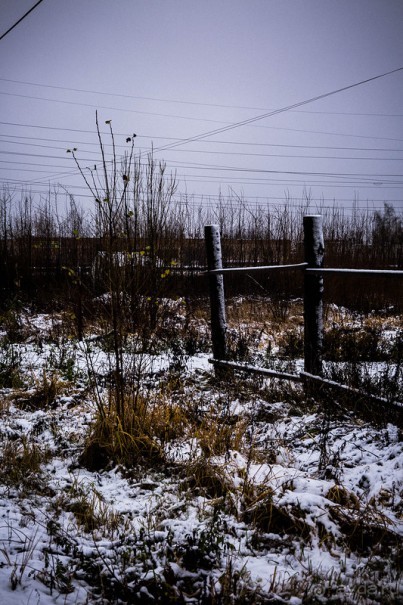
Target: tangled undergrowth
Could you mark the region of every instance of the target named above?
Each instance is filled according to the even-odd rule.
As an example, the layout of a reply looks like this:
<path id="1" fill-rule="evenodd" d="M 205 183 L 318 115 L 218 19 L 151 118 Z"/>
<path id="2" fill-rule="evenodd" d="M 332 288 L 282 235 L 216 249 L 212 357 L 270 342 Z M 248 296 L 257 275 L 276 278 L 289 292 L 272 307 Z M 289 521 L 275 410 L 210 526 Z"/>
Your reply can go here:
<path id="1" fill-rule="evenodd" d="M 233 375 L 224 382 L 214 378 L 205 353 L 190 354 L 176 344 L 152 355 L 131 347 L 129 356 L 123 358 L 124 368 L 137 378 L 125 381 L 123 406 L 117 414 L 116 385 L 111 377 L 110 350 L 89 335 L 87 343 L 65 338 L 56 320 L 42 319 L 41 343 L 29 337 L 15 347 L 22 384 L 2 387 L 3 401 L 0 413 L 0 513 L 3 519 L 0 534 L 0 589 L 22 598 L 34 590 L 46 604 L 61 596 L 66 603 L 195 603 L 208 605 L 284 603 L 397 603 L 402 596 L 403 439 L 400 428 L 390 423 L 373 424 L 344 406 L 342 401 L 307 397 L 299 385 Z M 243 328 L 250 355 L 269 364 L 298 324 L 294 318 L 290 323 L 275 321 L 279 332 Z M 55 324 L 65 353 L 55 356 Z M 283 362 L 297 364 L 290 345 Z"/>

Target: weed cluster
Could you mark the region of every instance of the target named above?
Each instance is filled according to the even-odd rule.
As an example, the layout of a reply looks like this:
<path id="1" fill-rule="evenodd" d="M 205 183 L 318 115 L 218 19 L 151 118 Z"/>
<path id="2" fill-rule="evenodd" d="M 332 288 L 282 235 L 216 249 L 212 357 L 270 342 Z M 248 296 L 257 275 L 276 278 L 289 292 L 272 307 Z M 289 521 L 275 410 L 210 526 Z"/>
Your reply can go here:
<path id="1" fill-rule="evenodd" d="M 14 440 L 1 435 L 0 470 L 0 482 L 10 490 L 17 490 L 27 493 L 37 490 L 41 492 L 44 486 L 42 466 L 45 463 L 51 458 L 51 453 L 45 448 L 34 442 L 26 436 L 22 436 Z"/>
<path id="2" fill-rule="evenodd" d="M 94 603 L 197 603 L 201 605 L 238 605 L 289 602 L 296 595 L 304 602 L 360 602 L 359 585 L 370 591 L 369 574 L 373 564 L 380 576 L 389 574 L 384 595 L 374 594 L 375 603 L 389 602 L 400 571 L 398 536 L 391 520 L 382 510 L 382 497 L 397 518 L 393 488 L 370 495 L 371 480 L 366 473 L 344 486 L 347 441 L 338 434 L 353 417 L 335 401 L 307 399 L 299 386 L 281 386 L 273 380 L 226 376 L 227 381 L 215 380 L 201 371 L 187 378 L 186 358 L 208 348 L 205 301 L 197 305 L 194 271 L 202 266 L 201 226 L 213 220 L 222 227 L 225 262 L 264 264 L 300 260 L 302 209 L 294 215 L 287 206 L 274 217 L 261 207 L 250 222 L 245 205 L 230 207 L 228 217 L 219 206 L 215 215 L 195 214 L 174 202 L 175 178 L 165 175 L 165 165 L 149 157 L 145 169 L 135 155 L 131 136 L 121 171 L 115 153 L 115 135 L 109 128 L 113 156 L 111 171 L 83 172 L 75 151 L 70 151 L 94 200 L 95 213 L 88 225 L 72 197 L 67 220 L 57 222 L 49 202 L 36 212 L 29 198 L 15 215 L 8 195 L 0 202 L 0 242 L 4 260 L 0 274 L 1 287 L 22 297 L 33 290 L 53 308 L 63 307 L 62 290 L 67 292 L 62 324 L 49 335 L 35 334 L 36 349 L 49 351 L 43 372 L 32 372 L 33 389 L 28 390 L 19 344 L 32 338 L 15 301 L 0 317 L 3 334 L 0 349 L 0 389 L 10 391 L 18 410 L 47 414 L 62 407 L 61 391 L 79 389 L 79 399 L 92 408 L 84 417 L 89 426 L 84 438 L 69 436 L 69 473 L 84 466 L 94 479 L 84 483 L 76 476 L 51 478 L 44 468 L 51 458 L 50 449 L 28 433 L 7 431 L 1 435 L 0 480 L 7 493 L 46 499 L 48 547 L 36 577 L 52 591 L 69 595 L 77 579 L 87 582 Z M 269 284 L 271 295 L 268 303 L 258 296 L 230 301 L 228 347 L 229 357 L 294 371 L 302 352 L 302 314 L 300 301 L 287 295 L 299 293 L 300 284 L 272 278 Z M 385 325 L 373 318 L 339 316 L 329 308 L 326 321 L 327 375 L 393 400 L 402 397 L 401 324 L 388 319 L 397 338 L 393 345 L 385 336 Z M 383 265 L 399 263 L 401 220 L 387 206 L 383 215 L 325 216 L 325 230 L 330 243 L 330 257 L 354 264 L 372 256 L 388 236 L 394 244 L 381 260 Z M 132 485 L 149 494 L 141 522 L 133 523 L 133 512 L 117 513 L 102 493 L 102 478 L 113 472 Z M 338 571 L 315 572 L 304 550 L 366 560 L 348 585 L 340 560 Z M 264 591 L 242 563 L 255 554 L 275 560 L 272 577 Z M 17 590 L 35 546 L 29 544 L 22 565 L 11 570 L 11 587 Z M 149 372 L 150 357 L 164 352 L 168 368 Z M 244 283 L 231 283 L 248 293 L 266 288 L 246 277 Z M 276 570 L 290 561 L 297 571 L 287 577 Z M 102 158 L 106 153 L 97 118 L 97 130 Z M 13 565 L 8 549 L 2 550 L 6 565 Z M 165 502 L 168 480 L 175 495 Z M 371 364 L 388 362 L 375 375 Z M 78 402 L 70 396 L 66 416 Z M 39 295 L 42 276 L 49 289 Z M 182 289 L 193 296 L 178 298 Z M 86 362 L 86 373 L 77 357 Z M 153 479 L 140 480 L 147 472 Z"/>
<path id="3" fill-rule="evenodd" d="M 115 400 L 109 401 L 107 405 L 98 408 L 97 414 L 81 458 L 81 463 L 88 468 L 95 470 L 103 468 L 107 463 L 121 464 L 128 468 L 146 463 L 156 464 L 164 459 L 164 448 L 167 442 L 182 435 L 187 424 L 186 418 L 183 410 L 168 400 L 161 394 L 152 400 L 138 393 L 134 399 L 128 398 L 124 400 L 123 415 L 118 415 Z"/>

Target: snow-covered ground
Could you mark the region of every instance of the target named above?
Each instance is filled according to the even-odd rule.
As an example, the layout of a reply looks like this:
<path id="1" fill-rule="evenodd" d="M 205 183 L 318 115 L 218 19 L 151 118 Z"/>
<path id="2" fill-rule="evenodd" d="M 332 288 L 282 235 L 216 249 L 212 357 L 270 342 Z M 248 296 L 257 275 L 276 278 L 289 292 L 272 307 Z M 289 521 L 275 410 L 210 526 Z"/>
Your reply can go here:
<path id="1" fill-rule="evenodd" d="M 97 377 L 103 395 L 111 368 L 110 355 L 92 335 L 80 344 L 60 330 L 61 317 L 25 316 L 26 337 L 20 342 L 2 345 L 1 367 L 15 368 L 14 384 L 4 382 L 0 403 L 0 605 L 114 603 L 356 603 L 403 603 L 401 552 L 403 529 L 403 443 L 401 430 L 391 423 L 375 426 L 347 411 L 323 409 L 303 399 L 297 386 L 281 387 L 267 381 L 243 378 L 226 385 L 215 381 L 207 353 L 179 356 L 169 350 L 153 355 L 133 351 L 125 355 L 125 366 L 140 368 L 150 406 L 163 394 L 198 417 L 193 433 L 184 431 L 163 443 L 164 463 L 144 464 L 130 468 L 111 464 L 97 470 L 87 470 L 80 460 L 97 410 L 97 402 L 87 376 Z M 220 451 L 207 448 L 206 425 L 212 432 L 224 430 L 228 444 Z"/>

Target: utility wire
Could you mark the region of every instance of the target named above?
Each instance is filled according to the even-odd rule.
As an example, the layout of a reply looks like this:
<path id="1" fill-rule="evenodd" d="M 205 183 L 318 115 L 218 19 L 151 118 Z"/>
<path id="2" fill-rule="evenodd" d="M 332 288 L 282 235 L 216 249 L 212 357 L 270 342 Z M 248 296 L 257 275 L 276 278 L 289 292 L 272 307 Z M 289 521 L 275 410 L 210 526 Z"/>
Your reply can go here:
<path id="1" fill-rule="evenodd" d="M 316 149 L 344 151 L 385 152 L 403 152 L 403 149 L 391 148 L 378 148 L 357 147 L 335 146 L 311 145 L 280 144 L 270 143 L 258 143 L 214 140 L 214 144 L 236 145 L 249 146 L 301 149 Z M 83 145 L 89 145 L 99 147 L 99 142 L 83 141 L 48 138 L 24 135 L 17 135 L 1 133 L 0 136 L 15 139 L 19 139 L 41 141 L 54 142 L 72 146 Z M 176 149 L 175 152 L 185 152 L 214 153 L 250 155 L 242 152 L 208 151 L 200 149 L 198 150 L 187 150 Z M 170 139 L 176 142 L 177 138 L 171 137 L 154 137 L 150 135 L 137 135 L 137 139 L 148 139 L 152 138 L 165 140 Z M 106 147 L 113 147 L 113 143 L 102 143 Z M 120 147 L 127 148 L 127 145 L 122 145 L 115 143 L 115 147 Z M 128 136 L 125 134 L 119 133 L 115 133 L 115 136 Z M 94 131 L 85 131 L 78 132 L 94 134 Z M 202 143 L 213 143 L 210 141 L 199 141 Z M 28 125 L 20 125 L 34 128 L 36 126 Z M 12 123 L 2 123 L 6 125 Z M 64 152 L 66 147 L 63 147 Z M 59 130 L 65 130 L 60 128 Z"/>
<path id="2" fill-rule="evenodd" d="M 69 132 L 87 133 L 94 134 L 94 130 L 86 130 L 80 129 L 66 128 L 38 125 L 26 124 L 22 123 L 10 122 L 0 121 L 0 125 L 7 125 L 28 128 L 34 128 L 48 130 L 53 130 Z M 127 136 L 127 133 L 115 133 L 116 136 Z M 103 132 L 100 134 L 111 134 L 107 133 Z"/>
<path id="3" fill-rule="evenodd" d="M 110 111 L 114 111 L 169 118 L 200 122 L 208 122 L 227 125 L 210 132 L 210 134 L 214 134 L 235 128 L 242 125 L 248 125 L 258 120 L 287 111 L 292 111 L 291 109 L 285 108 L 272 111 L 259 117 L 249 119 L 245 121 L 236 124 L 209 118 L 198 118 L 185 116 L 174 114 L 168 114 L 114 107 L 97 105 L 72 101 L 53 99 L 0 91 L 0 95 L 16 97 L 70 105 L 74 105 L 97 109 L 104 109 Z M 402 141 L 402 139 L 379 137 L 373 137 L 366 135 L 357 135 L 317 131 L 309 131 L 301 129 L 278 127 L 264 125 L 252 126 L 254 128 L 259 128 L 291 131 L 298 132 L 307 132 L 315 134 L 321 134 L 374 139 Z M 294 106 L 300 106 L 336 93 L 332 92 L 297 104 Z M 179 146 L 179 141 L 186 143 L 188 139 L 174 139 Z M 356 84 L 339 90 L 338 92 L 359 85 Z M 189 140 L 200 140 L 201 135 L 197 135 L 196 137 Z M 158 149 L 154 149 L 155 152 L 169 147 L 165 146 Z M 172 143 L 171 146 L 176 146 Z"/>
<path id="4" fill-rule="evenodd" d="M 33 184 L 44 189 L 31 190 L 32 193 L 41 193 L 49 191 L 49 184 L 37 182 L 33 180 L 27 182 L 15 179 L 2 179 L 0 183 L 6 186 L 12 185 L 21 187 L 21 191 L 25 191 L 24 187 Z M 223 194 L 217 195 L 207 193 L 193 194 L 189 194 L 186 192 L 179 192 L 176 194 L 189 199 L 198 197 L 202 200 L 216 200 L 220 201 L 230 199 L 230 201 L 225 203 L 231 205 L 231 201 L 230 194 L 224 195 Z M 335 198 L 334 196 L 326 198 L 321 195 L 317 197 L 310 197 L 311 201 L 320 203 L 324 201 L 335 202 L 348 202 L 353 203 L 357 202 L 357 198 Z M 259 196 L 251 195 L 250 200 L 278 200 L 280 196 Z M 73 185 L 59 185 L 58 186 L 64 189 L 88 190 L 85 186 Z M 384 203 L 384 199 L 370 199 L 366 198 L 365 200 L 358 200 L 359 203 Z M 290 198 L 292 205 L 298 205 L 301 195 Z M 395 204 L 403 202 L 403 200 L 395 199 L 390 201 Z M 93 199 L 91 194 L 86 195 L 79 193 L 80 197 L 87 197 Z M 253 203 L 246 199 L 243 193 L 243 202 L 248 204 Z M 346 188 L 349 186 L 343 185 L 334 185 L 338 188 Z M 253 183 L 266 186 L 266 181 L 261 183 Z M 320 182 L 318 186 L 314 184 L 312 188 L 322 186 Z M 191 182 L 201 182 L 199 181 L 188 181 L 184 180 L 184 183 Z M 292 182 L 298 185 L 305 183 Z M 264 205 L 263 201 L 259 204 Z"/>
<path id="5" fill-rule="evenodd" d="M 188 101 L 173 99 L 167 99 L 151 97 L 130 95 L 118 93 L 110 93 L 103 91 L 96 91 L 87 89 L 73 88 L 61 86 L 49 85 L 11 79 L 5 78 L 0 78 L 0 81 L 27 85 L 60 90 L 83 93 L 131 99 L 143 100 L 160 102 L 199 106 L 214 107 L 229 109 L 263 110 L 266 108 L 260 108 L 244 106 L 227 105 L 223 104 L 204 103 L 193 101 Z"/>
<path id="6" fill-rule="evenodd" d="M 403 66 L 378 75 L 377 75 L 329 92 L 301 101 L 255 117 L 232 124 L 231 125 L 197 135 L 181 141 L 163 146 L 153 150 L 156 152 L 175 147 L 190 142 L 196 141 L 230 130 L 259 121 L 268 117 L 271 117 L 311 103 L 340 93 L 395 73 L 403 71 Z"/>
<path id="7" fill-rule="evenodd" d="M 254 174 L 258 173 L 269 174 L 286 174 L 290 176 L 320 176 L 326 179 L 332 178 L 341 179 L 350 179 L 354 184 L 362 183 L 363 186 L 367 183 L 378 186 L 386 187 L 393 184 L 400 184 L 400 181 L 388 180 L 395 178 L 402 178 L 401 174 L 377 174 L 347 173 L 295 171 L 287 171 L 243 168 L 244 167 L 224 166 L 170 160 L 167 165 L 172 169 L 190 169 L 208 171 L 233 172 L 241 172 Z M 56 159 L 54 156 L 24 152 L 12 152 L 0 151 L 0 154 L 4 154 L 18 156 L 32 157 L 36 159 Z M 36 180 L 41 180 L 58 177 L 64 178 L 78 174 L 77 171 L 60 172 L 56 173 L 47 171 L 48 177 L 40 177 Z M 82 161 L 92 164 L 99 162 L 96 158 L 87 158 L 83 157 Z M 239 182 L 241 178 L 244 183 L 246 177 L 238 177 L 232 176 L 233 182 Z M 205 176 L 216 179 L 225 178 L 218 176 L 214 176 L 210 174 Z M 70 159 L 64 156 L 57 159 L 68 161 Z M 187 174 L 179 176 L 185 179 L 191 176 Z M 248 181 L 255 180 L 256 182 L 256 177 L 247 178 Z M 325 184 L 329 184 L 329 180 L 321 181 Z M 52 165 L 48 165 L 50 170 L 56 166 Z M 295 184 L 295 179 L 291 182 Z M 269 181 L 274 179 L 266 179 Z"/>
<path id="8" fill-rule="evenodd" d="M 350 173 L 298 171 L 276 170 L 240 167 L 234 166 L 223 166 L 211 164 L 170 160 L 169 164 L 175 167 L 183 169 L 220 171 L 223 172 L 239 172 L 255 174 L 281 174 L 311 176 L 320 176 L 338 178 L 350 178 L 367 179 L 372 181 L 393 178 L 403 178 L 403 174 L 398 174 Z M 56 159 L 53 155 L 38 154 L 29 152 L 8 151 L 0 150 L 0 154 L 18 156 L 33 157 L 39 159 Z M 83 158 L 82 161 L 92 163 L 97 163 L 100 159 L 92 157 L 93 158 Z M 68 157 L 57 158 L 60 160 L 71 161 Z M 141 166 L 146 166 L 146 163 L 140 163 Z M 107 161 L 113 163 L 113 159 Z"/>
<path id="9" fill-rule="evenodd" d="M 247 157 L 261 157 L 303 159 L 334 160 L 380 161 L 403 161 L 403 157 L 344 156 L 340 155 L 336 156 L 324 155 L 300 155 L 273 153 L 257 153 L 245 152 L 223 151 L 192 149 L 173 149 L 168 151 L 178 153 L 210 155 L 236 156 Z M 66 151 L 66 145 L 72 146 L 75 145 L 80 146 L 79 149 L 85 153 L 93 152 L 82 146 L 86 146 L 99 147 L 99 143 L 86 141 L 61 141 L 56 139 L 52 139 L 11 135 L 0 134 L 0 143 L 19 145 L 26 147 L 35 147 L 58 150 L 64 152 Z M 30 140 L 55 142 L 65 144 L 63 147 L 38 143 L 29 142 Z M 127 149 L 127 145 L 121 144 L 104 143 L 104 147 L 113 147 L 121 149 Z M 137 151 L 141 153 L 147 151 L 147 148 L 137 147 Z M 24 139 L 24 141 L 18 140 L 19 141 L 9 139 Z M 393 150 L 396 152 L 402 152 L 403 150 Z"/>
<path id="10" fill-rule="evenodd" d="M 223 167 L 205 164 L 187 163 L 183 164 L 172 160 L 168 165 L 172 170 L 181 169 L 189 169 L 205 171 L 217 171 L 222 172 L 225 174 L 214 176 L 216 175 L 209 174 L 202 176 L 197 175 L 197 178 L 223 179 L 226 172 L 238 172 L 256 174 L 278 175 L 285 174 L 293 179 L 289 182 L 295 184 L 295 177 L 311 177 L 322 177 L 321 183 L 330 184 L 329 179 L 343 179 L 345 183 L 348 181 L 357 185 L 361 183 L 364 186 L 373 185 L 385 188 L 391 185 L 399 184 L 403 184 L 401 181 L 389 180 L 403 177 L 399 174 L 377 174 L 318 172 L 298 171 L 264 170 L 259 170 L 239 168 L 223 166 Z M 241 182 L 246 183 L 253 181 L 263 181 L 267 182 L 277 180 L 272 178 L 265 178 L 254 176 L 248 177 L 231 175 L 232 182 L 237 183 Z M 33 157 L 37 159 L 55 159 L 54 156 L 49 156 L 37 154 L 0 151 L 0 154 Z M 64 178 L 77 175 L 78 171 L 66 171 L 62 173 L 48 173 L 47 177 L 38 177 L 36 181 L 59 177 Z M 99 160 L 93 158 L 83 158 L 83 161 L 93 164 Z M 182 175 L 175 174 L 176 177 L 186 179 L 195 176 L 190 174 Z M 108 164 L 114 160 L 107 160 Z M 225 182 L 230 182 L 227 177 Z M 49 169 L 54 168 L 50 164 Z M 280 179 L 283 183 L 284 178 Z"/>
<path id="11" fill-rule="evenodd" d="M 234 203 L 226 196 L 219 196 L 207 194 L 193 194 L 190 197 L 187 193 L 179 192 L 179 199 L 174 198 L 173 202 L 186 207 L 195 207 L 199 208 L 201 205 L 205 208 L 234 208 Z M 325 205 L 322 203 L 326 201 L 335 202 L 349 202 L 354 205 L 348 206 L 344 205 L 336 210 L 354 210 L 357 212 L 366 213 L 369 211 L 382 210 L 385 206 L 374 206 L 373 202 L 378 203 L 384 200 L 374 200 L 366 199 L 357 203 L 365 203 L 366 207 L 361 207 L 356 204 L 357 200 L 349 198 L 325 198 L 321 197 L 315 198 L 310 197 L 309 200 L 310 205 L 318 206 L 322 209 L 327 209 L 334 211 L 334 206 Z M 277 208 L 281 206 L 285 206 L 293 208 L 299 208 L 306 203 L 306 199 L 302 197 L 288 199 L 281 202 L 279 196 L 252 196 L 251 201 L 242 199 L 242 203 L 248 206 L 267 208 L 267 201 L 275 201 L 277 204 L 271 204 L 272 207 Z M 20 181 L 0 181 L 3 185 L 8 186 L 12 184 L 22 187 L 14 192 L 27 193 Z M 30 194 L 40 194 L 49 193 L 49 189 L 47 186 L 46 190 L 30 190 Z M 80 194 L 80 198 L 94 199 L 91 194 Z M 389 203 L 397 204 L 403 202 L 403 200 L 393 200 Z M 200 198 L 199 201 L 192 198 Z M 66 192 L 63 185 L 62 190 Z M 84 186 L 81 188 L 88 190 Z M 260 202 L 256 200 L 265 200 Z"/>
<path id="12" fill-rule="evenodd" d="M 182 140 L 177 140 L 174 142 L 153 150 L 156 152 L 166 149 L 170 149 L 193 141 L 198 141 L 207 138 L 216 134 L 237 128 L 241 126 L 247 125 L 271 116 L 288 111 L 292 110 L 312 102 L 317 101 L 364 84 L 403 70 L 403 66 L 396 69 L 338 89 L 311 98 L 267 113 L 232 124 Z M 330 177 L 347 178 L 355 178 L 362 175 L 344 175 L 322 174 L 326 178 Z M 304 173 L 290 172 L 284 174 L 297 175 L 304 174 L 318 177 L 321 173 Z M 278 171 L 271 171 L 272 174 L 282 174 Z M 383 183 L 378 181 L 376 184 L 383 185 Z M 223 168 L 214 167 L 215 170 Z M 388 185 L 394 184 L 391 181 Z M 391 177 L 396 175 L 387 175 Z M 252 179 L 248 179 L 250 182 Z"/>
<path id="13" fill-rule="evenodd" d="M 44 0 L 38 0 L 38 2 L 29 10 L 13 25 L 4 33 L 0 36 L 0 41 L 9 33 L 20 23 L 43 1 Z"/>
<path id="14" fill-rule="evenodd" d="M 24 193 L 27 191 L 26 187 L 33 184 L 42 187 L 44 188 L 35 190 L 30 189 L 30 193 L 49 194 L 49 184 L 32 181 L 24 181 L 12 179 L 0 181 L 6 187 L 14 186 L 15 190 Z M 378 209 L 382 210 L 383 206 L 382 204 L 386 201 L 394 205 L 399 204 L 398 209 L 400 209 L 400 205 L 403 200 L 389 199 L 383 197 L 382 200 L 370 200 L 366 198 L 362 202 L 372 202 L 381 203 Z M 329 198 L 324 198 L 321 195 L 317 198 L 312 198 L 312 202 L 316 201 L 320 203 L 324 199 L 337 203 L 344 200 L 333 197 Z M 350 185 L 333 184 L 330 188 L 345 189 L 351 189 Z M 309 185 L 309 190 L 323 188 L 321 183 Z M 195 180 L 187 179 L 183 181 L 184 185 L 191 183 L 200 183 L 200 180 Z M 204 200 L 214 197 L 208 193 L 200 194 L 201 199 Z M 301 182 L 294 182 L 291 184 L 301 187 L 305 187 L 307 183 Z M 92 195 L 79 193 L 80 197 L 94 199 Z M 255 185 L 262 185 L 267 187 L 267 182 L 260 182 L 251 184 Z M 278 200 L 280 197 L 272 198 L 268 198 L 264 196 L 259 196 L 258 199 L 274 199 Z M 215 181 L 207 181 L 203 180 L 202 183 L 208 183 L 219 184 Z M 282 185 L 289 186 L 289 182 L 280 181 Z M 402 189 L 402 187 L 387 187 L 387 189 Z M 302 196 L 293 196 L 293 200 L 299 200 Z M 250 198 L 254 200 L 258 197 L 252 194 Z M 189 194 L 185 192 L 182 195 L 189 198 Z M 230 186 L 230 181 L 223 184 Z M 299 205 L 298 201 L 291 205 Z M 334 206 L 330 206 L 330 210 L 334 210 Z M 369 189 L 369 187 L 362 187 L 362 189 Z M 350 200 L 353 204 L 356 200 Z M 327 184 L 324 188 L 329 188 Z M 22 188 L 17 190 L 17 186 Z M 59 184 L 59 187 L 65 188 Z M 365 207 L 361 210 L 365 211 Z M 69 189 L 71 187 L 66 185 Z"/>
<path id="15" fill-rule="evenodd" d="M 175 178 L 178 182 L 182 180 L 185 184 L 191 182 L 206 184 L 211 183 L 218 185 L 222 184 L 229 185 L 266 185 L 276 183 L 287 187 L 300 185 L 312 187 L 319 186 L 322 188 L 337 187 L 359 187 L 362 189 L 374 188 L 381 189 L 397 189 L 402 190 L 403 181 L 377 180 L 346 176 L 342 177 L 318 174 L 320 178 L 313 179 L 311 175 L 308 182 L 304 175 L 300 175 L 297 173 L 286 173 L 286 177 L 276 178 L 272 176 L 263 178 L 258 176 L 251 177 L 243 176 L 232 176 L 228 177 L 221 175 L 180 174 L 176 173 Z M 48 182 L 50 177 L 63 179 L 77 175 L 70 172 L 58 172 L 50 175 L 47 170 L 47 176 L 31 179 L 29 183 L 25 181 L 27 185 L 30 184 L 44 184 Z M 272 174 L 280 176 L 283 172 L 276 172 Z M 334 180 L 340 178 L 344 180 Z"/>
<path id="16" fill-rule="evenodd" d="M 237 109 L 261 111 L 267 111 L 267 109 L 261 107 L 243 106 L 223 104 L 205 103 L 194 101 L 186 101 L 182 100 L 130 95 L 118 93 L 110 93 L 103 91 L 99 91 L 61 86 L 43 84 L 6 78 L 0 78 L 0 81 L 52 89 L 74 92 L 131 99 L 188 105 L 229 109 Z M 300 112 L 303 113 L 333 115 L 341 115 L 375 117 L 403 117 L 403 114 L 372 113 L 352 112 L 313 111 L 303 110 Z"/>
<path id="17" fill-rule="evenodd" d="M 297 159 L 338 160 L 345 161 L 349 160 L 360 161 L 386 161 L 391 162 L 396 161 L 403 162 L 403 157 L 373 157 L 349 156 L 311 155 L 297 155 L 291 154 L 238 152 L 191 149 L 174 149 L 166 151 L 176 153 L 231 156 L 252 157 L 288 158 Z M 14 135 L 4 135 L 0 134 L 0 143 L 19 145 L 26 147 L 35 147 L 58 150 L 63 152 L 67 151 L 65 147 L 22 141 L 8 140 Z M 93 150 L 89 150 L 81 146 L 88 146 L 99 147 L 98 143 L 78 141 L 74 142 L 69 142 L 69 146 L 76 145 L 80 145 L 79 150 L 85 153 L 93 152 Z M 114 148 L 127 149 L 126 145 L 115 144 Z M 34 137 L 20 137 L 35 140 L 47 140 L 52 141 L 52 139 L 37 139 Z M 142 152 L 146 152 L 147 148 L 138 147 L 136 151 Z M 105 147 L 113 147 L 113 144 L 104 144 Z M 54 142 L 64 143 L 66 142 L 57 140 Z M 2 138 L 5 136 L 9 138 Z"/>
<path id="18" fill-rule="evenodd" d="M 203 118 L 197 118 L 173 114 L 168 114 L 144 111 L 124 108 L 105 106 L 73 101 L 40 97 L 36 96 L 0 91 L 0 95 L 44 101 L 85 107 L 96 109 L 102 109 L 110 111 L 115 111 L 139 114 L 159 117 L 163 117 L 187 120 L 201 122 L 209 122 L 221 124 L 228 124 L 228 121 Z"/>
<path id="19" fill-rule="evenodd" d="M 301 129 L 276 127 L 270 126 L 260 126 L 265 129 L 276 130 L 314 134 L 329 135 L 333 136 L 358 138 L 374 140 L 385 140 L 390 141 L 403 142 L 403 139 L 388 137 L 380 137 L 364 135 L 351 134 L 332 132 L 307 130 Z M 71 132 L 88 133 L 94 135 L 94 130 L 88 130 L 65 128 L 9 122 L 0 121 L 0 125 L 7 125 L 20 127 L 33 128 Z M 211 144 L 215 143 L 223 144 L 255 146 L 272 146 L 272 144 L 264 143 L 254 143 L 239 141 L 222 141 L 218 140 L 210 141 L 203 139 L 197 142 Z M 136 134 L 137 138 L 156 139 L 171 140 L 175 142 L 187 142 L 188 138 L 179 139 L 176 137 L 165 137 L 149 135 Z M 345 149 L 342 147 L 335 147 L 313 146 L 316 148 Z M 129 133 L 119 133 L 115 132 L 114 135 L 127 137 Z M 281 145 L 287 147 L 306 147 L 304 146 Z M 102 135 L 110 135 L 109 131 L 99 133 Z M 348 148 L 351 149 L 366 149 L 364 148 Z M 383 150 L 381 149 L 367 149 L 370 150 Z M 396 151 L 394 148 L 388 151 Z"/>
<path id="20" fill-rule="evenodd" d="M 221 200 L 227 196 L 216 194 L 192 192 L 191 194 L 184 192 L 177 192 L 176 195 L 182 196 L 191 199 L 195 198 L 217 200 Z M 326 197 L 321 196 L 319 197 L 310 197 L 311 202 L 336 202 L 348 202 L 352 203 L 357 201 L 356 198 L 342 198 Z M 48 184 L 43 184 L 32 181 L 23 181 L 16 179 L 4 179 L 0 181 L 5 185 L 9 184 L 28 185 L 35 182 L 35 185 L 45 187 L 48 191 Z M 84 185 L 68 184 L 64 184 L 62 188 L 70 190 L 82 190 L 88 192 L 88 188 Z M 250 199 L 257 200 L 278 200 L 280 196 L 260 196 L 252 195 Z M 365 203 L 384 203 L 384 198 L 380 199 L 365 199 Z M 252 203 L 243 196 L 240 196 L 244 203 Z M 394 203 L 403 202 L 403 200 L 392 200 Z M 38 193 L 43 191 L 35 190 L 31 193 Z M 93 198 L 92 194 L 88 194 L 88 196 L 83 196 Z"/>

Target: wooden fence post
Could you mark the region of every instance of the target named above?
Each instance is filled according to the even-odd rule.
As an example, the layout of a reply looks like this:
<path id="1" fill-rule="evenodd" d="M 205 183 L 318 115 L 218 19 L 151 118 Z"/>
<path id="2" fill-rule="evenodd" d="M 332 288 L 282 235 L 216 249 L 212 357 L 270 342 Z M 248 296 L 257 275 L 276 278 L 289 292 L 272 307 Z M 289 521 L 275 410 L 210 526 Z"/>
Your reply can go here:
<path id="1" fill-rule="evenodd" d="M 225 302 L 223 274 L 219 275 L 214 274 L 209 276 L 210 303 L 211 305 L 211 324 L 213 355 L 214 359 L 226 360 L 226 325 Z M 205 240 L 208 270 L 222 269 L 222 261 L 220 231 L 218 225 L 207 225 L 205 228 Z M 218 367 L 215 372 L 219 371 Z"/>
<path id="2" fill-rule="evenodd" d="M 304 371 L 318 376 L 322 376 L 323 328 L 323 277 L 319 274 L 310 274 L 305 271 L 304 278 Z M 305 260 L 308 264 L 308 268 L 319 268 L 323 266 L 324 250 L 324 244 L 322 224 L 322 215 L 313 215 L 311 216 L 304 216 L 303 220 L 304 230 L 304 248 Z"/>

